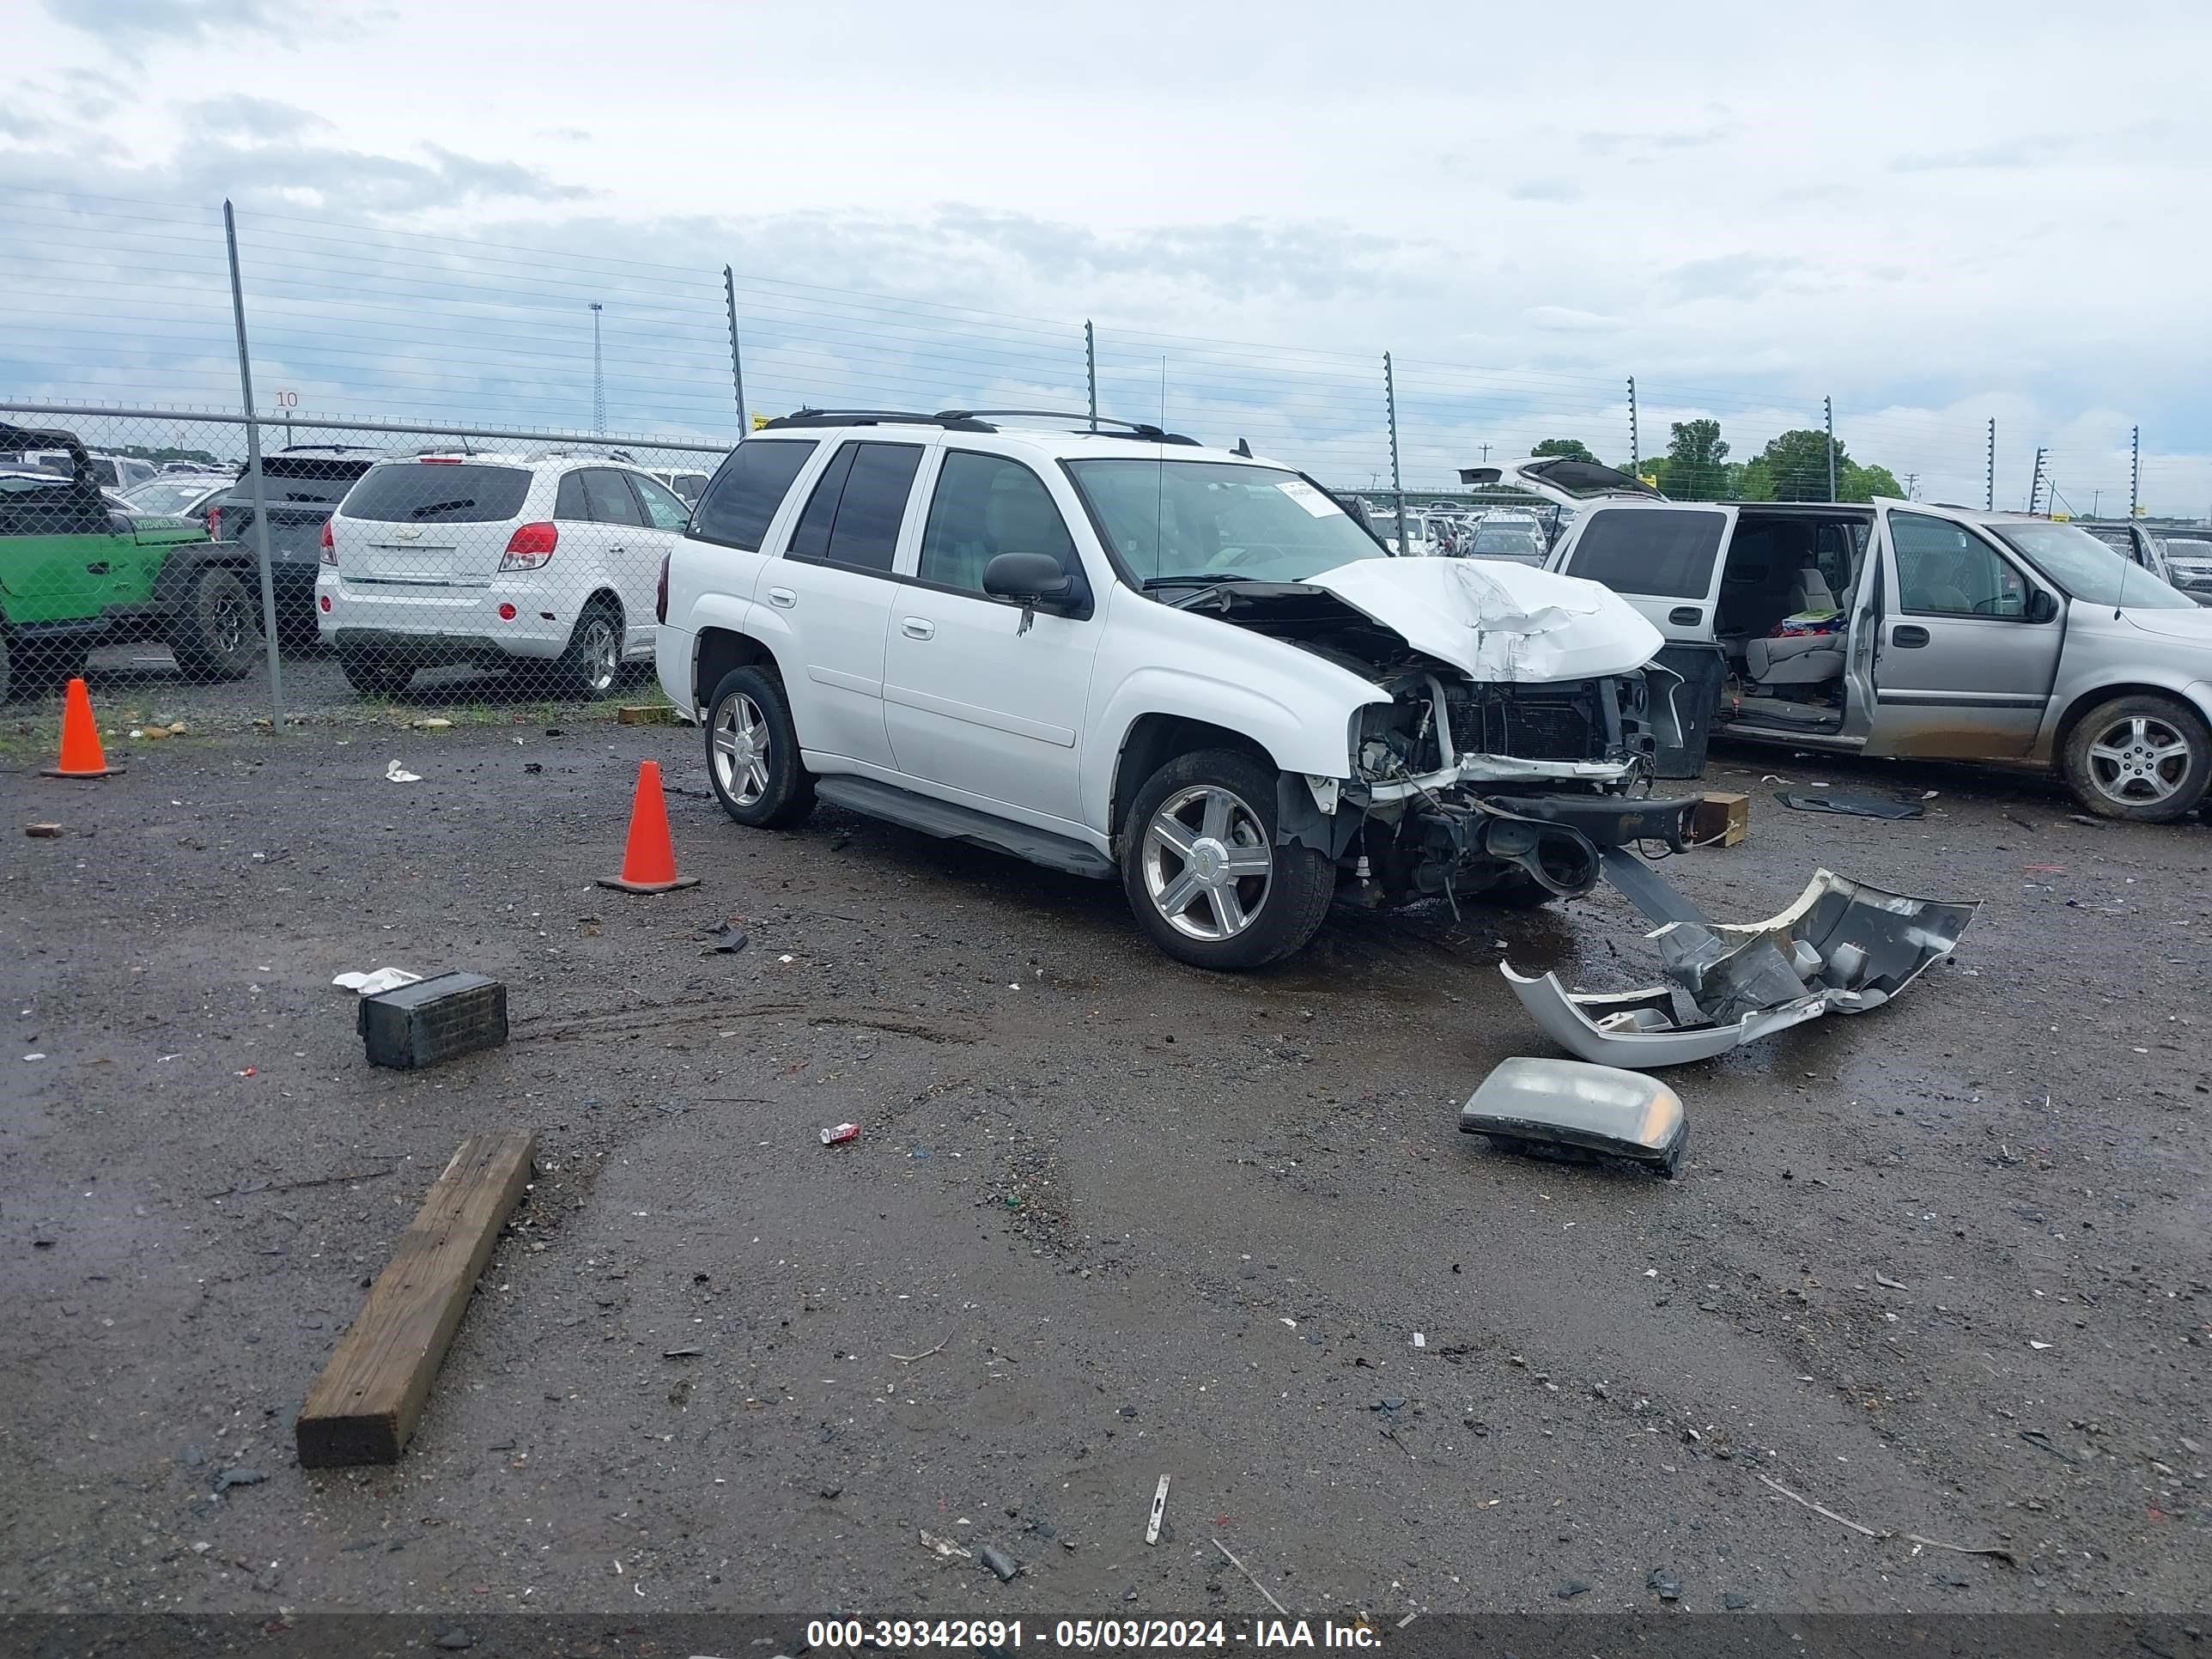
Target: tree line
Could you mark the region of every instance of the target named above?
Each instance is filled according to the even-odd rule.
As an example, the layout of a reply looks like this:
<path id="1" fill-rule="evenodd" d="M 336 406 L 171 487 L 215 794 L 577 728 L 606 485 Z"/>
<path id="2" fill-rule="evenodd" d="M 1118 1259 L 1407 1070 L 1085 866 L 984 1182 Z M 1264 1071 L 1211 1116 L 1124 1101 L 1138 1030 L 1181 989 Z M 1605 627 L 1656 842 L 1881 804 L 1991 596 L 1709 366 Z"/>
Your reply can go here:
<path id="1" fill-rule="evenodd" d="M 1718 421 L 1703 418 L 1671 423 L 1669 445 L 1664 456 L 1641 458 L 1619 470 L 1638 473 L 1669 498 L 1686 501 L 1812 501 L 1829 500 L 1829 436 L 1816 428 L 1788 430 L 1770 440 L 1758 456 L 1733 461 Z M 1834 500 L 1864 502 L 1878 495 L 1904 499 L 1907 494 L 1887 467 L 1853 461 L 1839 441 L 1834 444 Z M 1598 458 L 1577 439 L 1550 437 L 1532 450 L 1535 456 L 1568 456 L 1596 463 Z"/>

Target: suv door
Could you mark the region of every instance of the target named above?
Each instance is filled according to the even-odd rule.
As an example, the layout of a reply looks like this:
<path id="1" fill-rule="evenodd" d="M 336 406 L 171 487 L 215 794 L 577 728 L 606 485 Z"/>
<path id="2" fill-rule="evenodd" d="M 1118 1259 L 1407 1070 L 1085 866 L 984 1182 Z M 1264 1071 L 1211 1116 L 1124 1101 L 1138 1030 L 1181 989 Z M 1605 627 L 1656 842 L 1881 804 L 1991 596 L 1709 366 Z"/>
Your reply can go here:
<path id="1" fill-rule="evenodd" d="M 600 578 L 612 586 L 622 606 L 624 632 L 623 651 L 626 657 L 649 647 L 654 626 L 653 596 L 663 541 L 648 528 L 645 510 L 626 473 L 619 469 L 587 468 L 577 475 L 596 534 L 594 539 Z M 580 591 L 568 596 L 572 604 L 580 603 L 586 594 Z"/>
<path id="2" fill-rule="evenodd" d="M 838 445 L 819 472 L 781 557 L 765 569 L 758 598 L 787 614 L 804 672 L 785 682 L 803 750 L 891 769 L 895 763 L 883 713 L 885 641 L 898 589 L 894 572 L 902 531 L 927 444 L 850 439 Z"/>
<path id="3" fill-rule="evenodd" d="M 1873 665 L 1875 697 L 1866 752 L 1958 758 L 2014 758 L 2030 753 L 2052 692 L 2063 638 L 2063 601 L 1971 523 L 1936 508 L 1879 507 L 1877 529 L 1886 599 Z"/>
<path id="4" fill-rule="evenodd" d="M 987 807 L 1015 807 L 1024 815 L 1079 825 L 1079 740 L 1101 627 L 1087 574 L 1068 529 L 1069 515 L 1042 477 L 1023 462 L 1005 455 L 947 447 L 937 472 L 912 574 L 901 588 L 884 669 L 884 714 L 898 769 Z M 992 558 L 1006 552 L 1044 553 L 1077 579 L 1079 599 L 1056 611 L 1036 611 L 984 593 L 982 577 Z"/>
<path id="5" fill-rule="evenodd" d="M 1586 511 L 1554 559 L 1554 568 L 1604 585 L 1625 599 L 1673 641 L 1711 644 L 1715 640 L 1715 620 L 1724 559 L 1721 556 L 1733 519 L 1729 508 L 1610 501 Z"/>
<path id="6" fill-rule="evenodd" d="M 639 471 L 623 473 L 637 496 L 647 522 L 639 543 L 642 558 L 631 574 L 637 586 L 635 601 L 627 586 L 623 596 L 632 647 L 651 651 L 655 635 L 654 602 L 662 561 L 672 552 L 689 521 L 691 509 L 681 498 L 655 478 Z"/>
<path id="7" fill-rule="evenodd" d="M 97 619 L 113 596 L 118 574 L 128 568 L 135 576 L 136 539 L 99 501 L 97 491 L 64 477 L 0 477 L 0 620 L 16 624 Z"/>

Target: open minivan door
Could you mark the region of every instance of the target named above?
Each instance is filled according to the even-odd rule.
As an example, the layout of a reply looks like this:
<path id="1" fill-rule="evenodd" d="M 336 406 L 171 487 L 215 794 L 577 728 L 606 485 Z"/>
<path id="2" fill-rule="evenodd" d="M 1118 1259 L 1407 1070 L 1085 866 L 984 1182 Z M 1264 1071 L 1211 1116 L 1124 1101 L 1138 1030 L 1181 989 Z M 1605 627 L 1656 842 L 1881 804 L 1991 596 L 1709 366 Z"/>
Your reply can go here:
<path id="1" fill-rule="evenodd" d="M 1871 663 L 1874 700 L 1865 753 L 1972 759 L 2018 758 L 2030 755 L 2052 696 L 2064 637 L 2064 602 L 2057 592 L 1981 529 L 1970 512 L 1881 498 L 1875 502 L 1882 594 Z"/>

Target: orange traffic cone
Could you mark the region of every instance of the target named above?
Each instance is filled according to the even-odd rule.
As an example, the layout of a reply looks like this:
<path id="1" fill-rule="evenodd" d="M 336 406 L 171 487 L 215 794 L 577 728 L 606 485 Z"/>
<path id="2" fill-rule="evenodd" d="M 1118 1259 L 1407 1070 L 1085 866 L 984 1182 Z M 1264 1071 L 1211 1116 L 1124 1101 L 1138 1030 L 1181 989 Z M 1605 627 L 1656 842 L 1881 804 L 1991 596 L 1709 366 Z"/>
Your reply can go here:
<path id="1" fill-rule="evenodd" d="M 599 885 L 633 893 L 658 894 L 696 884 L 700 878 L 678 877 L 660 774 L 657 761 L 641 762 L 623 867 L 619 877 L 599 878 Z"/>
<path id="2" fill-rule="evenodd" d="M 118 774 L 122 769 L 109 767 L 106 762 L 85 683 L 82 678 L 71 678 L 67 684 L 58 766 L 44 769 L 45 775 L 65 778 L 97 778 Z"/>

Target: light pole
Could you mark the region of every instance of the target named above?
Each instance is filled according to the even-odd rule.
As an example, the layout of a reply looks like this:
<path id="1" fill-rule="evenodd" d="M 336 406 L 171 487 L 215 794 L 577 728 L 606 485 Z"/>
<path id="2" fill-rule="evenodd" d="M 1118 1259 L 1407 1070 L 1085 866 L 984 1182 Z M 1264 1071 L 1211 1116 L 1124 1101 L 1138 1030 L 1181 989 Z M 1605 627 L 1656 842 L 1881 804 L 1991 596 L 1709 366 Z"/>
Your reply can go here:
<path id="1" fill-rule="evenodd" d="M 587 302 L 592 314 L 592 411 L 594 435 L 604 435 L 605 426 L 605 410 L 600 314 L 603 308 L 600 301 Z"/>

